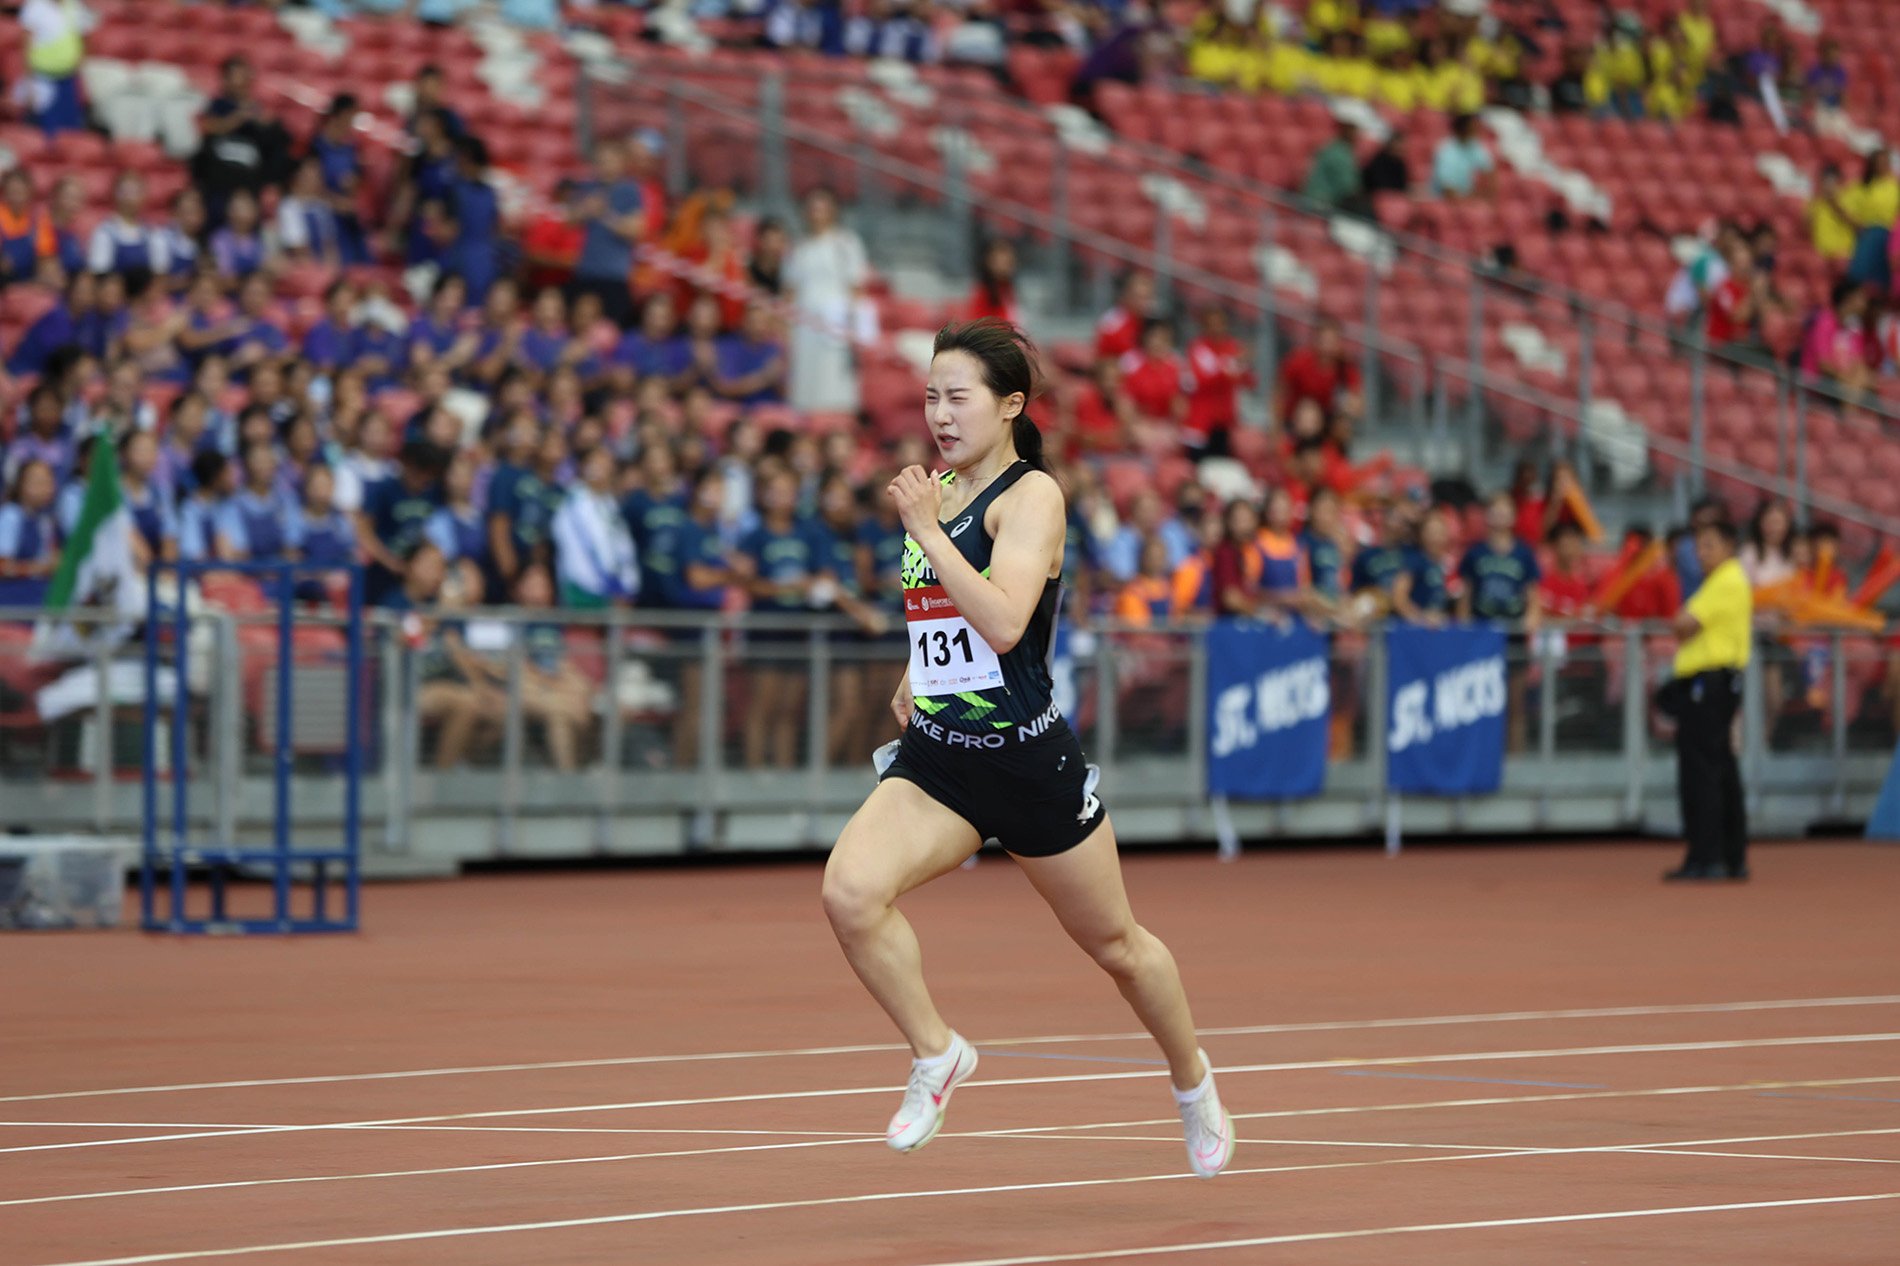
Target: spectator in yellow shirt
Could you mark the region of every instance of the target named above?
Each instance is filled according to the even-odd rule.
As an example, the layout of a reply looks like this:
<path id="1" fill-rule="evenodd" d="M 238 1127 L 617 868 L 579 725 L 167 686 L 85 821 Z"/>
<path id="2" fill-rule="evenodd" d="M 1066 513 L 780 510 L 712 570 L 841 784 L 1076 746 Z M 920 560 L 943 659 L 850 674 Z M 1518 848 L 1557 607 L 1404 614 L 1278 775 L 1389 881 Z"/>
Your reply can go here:
<path id="1" fill-rule="evenodd" d="M 1376 98 L 1397 110 L 1408 112 L 1418 107 L 1423 97 L 1423 73 L 1413 63 L 1413 56 L 1408 48 L 1391 55 L 1386 65 L 1374 74 L 1374 89 Z"/>
<path id="2" fill-rule="evenodd" d="M 1668 75 L 1657 77 L 1651 84 L 1644 97 L 1644 112 L 1648 117 L 1666 122 L 1676 122 L 1688 116 L 1695 104 L 1694 90 L 1686 81 L 1686 70 L 1678 64 Z"/>
<path id="3" fill-rule="evenodd" d="M 1299 90 L 1307 78 L 1313 55 L 1302 46 L 1282 41 L 1273 41 L 1264 49 L 1253 50 L 1242 68 L 1240 81 L 1243 88 L 1250 91 L 1266 90 L 1279 95 L 1291 95 Z"/>
<path id="4" fill-rule="evenodd" d="M 1742 676 L 1751 651 L 1753 598 L 1748 579 L 1736 557 L 1737 534 L 1733 524 L 1720 520 L 1699 525 L 1694 546 L 1706 578 L 1674 620 L 1680 643 L 1665 701 L 1676 717 L 1679 794 L 1687 852 L 1683 865 L 1664 877 L 1673 881 L 1747 879 L 1746 851 L 1747 827 L 1740 773 L 1730 732 L 1742 696 Z"/>
<path id="5" fill-rule="evenodd" d="M 1239 82 L 1243 76 L 1255 34 L 1218 13 L 1208 13 L 1197 20 L 1189 36 L 1186 53 L 1186 65 L 1190 77 L 1209 84 L 1227 84 Z"/>
<path id="6" fill-rule="evenodd" d="M 1840 199 L 1840 207 L 1856 225 L 1856 241 L 1847 273 L 1848 279 L 1860 284 L 1873 284 L 1882 294 L 1891 289 L 1891 272 L 1888 255 L 1892 228 L 1900 215 L 1900 181 L 1896 181 L 1888 151 L 1883 146 L 1867 156 L 1860 184 L 1846 191 Z"/>
<path id="7" fill-rule="evenodd" d="M 1717 34 L 1713 20 L 1708 11 L 1707 0 L 1688 0 L 1683 12 L 1678 15 L 1676 25 L 1682 47 L 1683 60 L 1690 68 L 1695 81 L 1699 82 L 1716 52 Z"/>
<path id="8" fill-rule="evenodd" d="M 1844 263 L 1853 257 L 1857 226 L 1843 206 L 1844 193 L 1839 167 L 1830 163 L 1823 166 L 1819 174 L 1816 193 L 1806 207 L 1806 216 L 1814 249 L 1821 258 L 1831 263 Z"/>
<path id="9" fill-rule="evenodd" d="M 1337 33 L 1356 31 L 1360 25 L 1361 15 L 1357 0 L 1311 0 L 1306 10 L 1305 32 L 1308 43 L 1314 50 L 1326 47 L 1331 36 Z"/>

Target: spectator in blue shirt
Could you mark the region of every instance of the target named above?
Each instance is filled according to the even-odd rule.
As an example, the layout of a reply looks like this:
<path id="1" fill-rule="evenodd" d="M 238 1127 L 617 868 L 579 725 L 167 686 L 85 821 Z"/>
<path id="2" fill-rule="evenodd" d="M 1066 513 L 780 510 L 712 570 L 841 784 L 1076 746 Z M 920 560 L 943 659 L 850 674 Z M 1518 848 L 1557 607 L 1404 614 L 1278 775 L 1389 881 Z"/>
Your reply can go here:
<path id="1" fill-rule="evenodd" d="M 476 355 L 481 343 L 480 335 L 468 325 L 465 311 L 468 289 L 462 278 L 453 274 L 443 274 L 438 278 L 430 295 L 426 309 L 411 322 L 407 336 L 408 365 L 413 370 L 421 370 L 441 362 L 452 372 L 460 373 Z"/>
<path id="2" fill-rule="evenodd" d="M 117 273 L 144 278 L 166 275 L 170 267 L 163 234 L 143 220 L 144 182 L 135 172 L 123 172 L 113 185 L 113 212 L 95 228 L 89 242 L 87 260 L 89 268 L 96 273 Z"/>
<path id="3" fill-rule="evenodd" d="M 1452 606 L 1452 601 L 1444 563 L 1449 543 L 1449 526 L 1443 513 L 1429 508 L 1420 524 L 1418 544 L 1405 551 L 1405 567 L 1393 579 L 1393 610 L 1399 617 L 1410 622 L 1437 626 L 1446 622 Z"/>
<path id="4" fill-rule="evenodd" d="M 1534 551 L 1515 536 L 1516 505 L 1509 493 L 1500 492 L 1489 500 L 1486 510 L 1486 537 L 1468 548 L 1457 569 L 1464 584 L 1457 603 L 1460 618 L 1482 620 L 1536 623 L 1538 611 L 1537 583 L 1542 576 Z"/>
<path id="5" fill-rule="evenodd" d="M 506 552 L 497 550 L 497 572 L 504 586 L 510 589 L 520 569 L 535 561 L 552 565 L 552 531 L 554 518 L 566 493 L 562 469 L 568 458 L 567 438 L 556 428 L 536 429 L 530 466 L 505 482 L 499 477 L 491 484 L 489 506 L 491 524 L 498 515 L 507 525 L 508 539 Z"/>
<path id="6" fill-rule="evenodd" d="M 280 360 L 291 348 L 290 340 L 278 317 L 270 283 L 264 275 L 252 275 L 239 288 L 237 325 L 240 331 L 231 344 L 230 364 L 235 376 L 243 380 L 255 366 Z"/>
<path id="7" fill-rule="evenodd" d="M 339 233 L 338 248 L 345 265 L 368 262 L 368 253 L 357 204 L 363 177 L 363 165 L 354 132 L 359 103 L 353 94 L 343 93 L 334 98 L 310 142 L 309 157 L 317 162 L 322 178 L 322 187 Z"/>
<path id="8" fill-rule="evenodd" d="M 51 471 L 56 485 L 71 475 L 75 460 L 74 442 L 67 426 L 59 390 L 50 384 L 42 382 L 29 393 L 27 405 L 27 428 L 5 447 L 4 482 L 11 486 L 16 480 L 25 464 L 36 461 L 45 463 Z"/>
<path id="9" fill-rule="evenodd" d="M 186 362 L 195 369 L 209 357 L 227 358 L 235 349 L 238 339 L 247 328 L 226 301 L 215 275 L 205 272 L 193 279 L 184 298 L 184 327 L 178 331 L 175 342 Z"/>
<path id="10" fill-rule="evenodd" d="M 1198 545 L 1193 532 L 1177 518 L 1167 513 L 1166 504 L 1158 492 L 1150 488 L 1137 493 L 1130 505 L 1128 520 L 1104 546 L 1098 562 L 1118 583 L 1130 581 L 1138 574 L 1142 542 L 1149 537 L 1158 537 L 1166 547 L 1169 575 L 1197 551 Z"/>
<path id="11" fill-rule="evenodd" d="M 23 462 L 11 478 L 8 500 L 0 506 L 0 606 L 38 607 L 44 602 L 48 586 L 60 560 L 57 530 L 51 508 L 58 488 L 53 470 L 44 462 L 36 459 Z"/>
<path id="12" fill-rule="evenodd" d="M 446 455 L 427 441 L 405 442 L 398 458 L 398 473 L 365 489 L 363 508 L 357 514 L 358 542 L 370 565 L 366 574 L 367 597 L 372 604 L 385 605 L 401 588 L 410 558 L 426 543 L 426 525 L 442 503 L 441 479 L 447 465 Z"/>
<path id="13" fill-rule="evenodd" d="M 718 466 L 707 466 L 701 470 L 693 485 L 689 515 L 660 547 L 670 550 L 677 565 L 664 595 L 664 606 L 676 610 L 714 613 L 723 609 L 727 586 L 737 579 L 720 534 L 720 518 L 726 495 Z M 675 768 L 692 768 L 697 762 L 701 660 L 695 656 L 683 660 L 673 731 Z M 701 638 L 697 629 L 668 628 L 669 639 L 695 646 Z"/>
<path id="14" fill-rule="evenodd" d="M 213 445 L 206 429 L 207 407 L 203 396 L 194 390 L 186 390 L 173 402 L 169 412 L 169 421 L 159 445 L 153 479 L 176 505 L 193 487 L 191 466 L 199 452 Z"/>
<path id="15" fill-rule="evenodd" d="M 240 190 L 232 195 L 227 205 L 225 224 L 212 235 L 210 245 L 212 259 L 219 275 L 228 281 L 247 278 L 260 272 L 268 262 L 266 244 L 259 225 L 260 213 L 256 198 L 246 190 Z"/>
<path id="16" fill-rule="evenodd" d="M 71 276 L 59 301 L 29 326 L 6 360 L 7 371 L 16 376 L 37 376 L 43 374 L 54 354 L 64 349 L 82 345 L 82 323 L 94 316 L 97 302 L 97 282 L 91 273 L 79 272 Z M 87 349 L 89 354 L 97 356 L 98 352 Z"/>
<path id="17" fill-rule="evenodd" d="M 283 253 L 291 259 L 307 261 L 334 269 L 343 262 L 343 228 L 336 209 L 324 187 L 322 164 L 313 156 L 299 164 L 288 191 L 278 204 L 276 215 L 277 242 Z"/>
<path id="18" fill-rule="evenodd" d="M 1440 142 L 1434 153 L 1431 171 L 1431 187 L 1434 195 L 1442 198 L 1461 199 L 1475 196 L 1490 198 L 1495 184 L 1495 162 L 1482 140 L 1477 137 L 1477 116 L 1465 114 L 1454 117 L 1451 134 Z"/>
<path id="19" fill-rule="evenodd" d="M 301 502 L 290 523 L 290 535 L 296 543 L 303 563 L 344 568 L 355 562 L 358 550 L 355 528 L 349 517 L 334 506 L 335 474 L 327 465 L 317 464 L 310 468 L 304 479 Z M 312 575 L 298 580 L 295 590 L 298 600 L 323 603 L 344 590 L 345 578 L 341 573 L 333 575 Z"/>
<path id="20" fill-rule="evenodd" d="M 675 584 L 676 563 L 670 551 L 674 536 L 686 519 L 690 489 L 680 472 L 678 458 L 670 442 L 651 443 L 641 455 L 637 485 L 623 497 L 621 508 L 639 557 L 642 574 L 641 605 L 660 606 L 669 587 Z"/>
<path id="21" fill-rule="evenodd" d="M 348 280 L 339 279 L 330 283 L 323 294 L 324 316 L 307 330 L 300 349 L 302 358 L 326 374 L 334 374 L 348 363 L 354 335 L 351 313 L 355 303 L 355 289 Z"/>
<path id="22" fill-rule="evenodd" d="M 810 612 L 820 565 L 819 548 L 811 526 L 798 520 L 799 479 L 789 467 L 775 462 L 760 473 L 757 483 L 761 525 L 740 544 L 740 572 L 755 611 L 778 616 Z M 744 754 L 748 767 L 795 767 L 805 712 L 807 682 L 803 664 L 765 659 L 753 663 L 751 698 L 745 721 Z M 805 633 L 797 628 L 753 632 L 750 636 L 761 642 L 803 640 Z"/>
<path id="23" fill-rule="evenodd" d="M 195 187 L 185 187 L 174 196 L 170 203 L 171 222 L 160 230 L 168 260 L 166 286 L 173 292 L 184 288 L 199 269 L 201 259 L 206 257 L 207 247 L 208 211 L 202 194 Z"/>
<path id="24" fill-rule="evenodd" d="M 1331 488 L 1322 486 L 1312 492 L 1308 505 L 1307 521 L 1297 538 L 1306 561 L 1310 583 L 1320 609 L 1336 615 L 1345 596 L 1350 538 L 1343 524 L 1339 494 Z"/>
<path id="25" fill-rule="evenodd" d="M 410 132 L 420 140 L 424 140 L 431 118 L 442 125 L 443 129 L 450 138 L 463 134 L 466 129 L 460 117 L 446 101 L 444 76 L 441 67 L 434 63 L 427 63 L 419 68 L 412 83 L 413 103 L 408 125 Z"/>
<path id="26" fill-rule="evenodd" d="M 1353 559 L 1351 571 L 1351 590 L 1363 616 L 1376 616 L 1392 610 L 1394 589 L 1399 576 L 1407 572 L 1413 560 L 1407 543 L 1410 535 L 1410 523 L 1404 507 L 1395 503 L 1385 507 L 1381 525 L 1381 539 L 1378 545 L 1362 550 Z"/>
<path id="27" fill-rule="evenodd" d="M 606 316 L 624 329 L 632 320 L 632 302 L 629 286 L 634 260 L 634 250 L 645 230 L 644 200 L 640 184 L 629 176 L 625 144 L 617 139 L 605 139 L 595 144 L 593 180 L 576 188 L 576 213 L 585 230 L 580 256 L 575 266 L 574 285 L 577 291 L 591 293 L 599 297 Z"/>
<path id="28" fill-rule="evenodd" d="M 565 298 L 560 290 L 549 287 L 535 295 L 529 324 L 522 334 L 516 350 L 517 365 L 540 377 L 550 375 L 562 365 L 579 366 L 586 377 L 596 372 L 586 347 L 569 328 Z"/>
<path id="29" fill-rule="evenodd" d="M 143 569 L 155 559 L 170 561 L 176 559 L 178 551 L 176 510 L 170 491 L 156 477 L 159 460 L 159 445 L 155 431 L 133 430 L 124 435 L 118 443 L 121 495 L 135 527 L 132 544 L 135 563 Z"/>
<path id="30" fill-rule="evenodd" d="M 671 293 L 660 291 L 647 299 L 641 314 L 640 326 L 623 337 L 614 353 L 614 365 L 621 371 L 619 385 L 622 390 L 632 390 L 635 378 L 662 380 L 670 391 L 676 381 L 690 370 L 692 359 L 690 344 L 678 327 L 678 316 Z"/>
<path id="31" fill-rule="evenodd" d="M 253 441 L 242 452 L 243 485 L 222 509 L 218 532 L 229 545 L 235 559 L 256 562 L 279 562 L 294 556 L 294 547 L 286 528 L 295 505 L 287 501 L 278 483 L 279 457 L 269 441 Z"/>
<path id="32" fill-rule="evenodd" d="M 486 578 L 491 572 L 486 528 L 481 511 L 475 500 L 476 460 L 472 449 L 459 449 L 450 461 L 443 482 L 443 504 L 428 521 L 425 528 L 426 538 L 439 549 L 451 569 L 465 572 L 462 582 L 470 593 L 483 593 Z"/>
<path id="33" fill-rule="evenodd" d="M 747 306 L 739 333 L 718 339 L 714 388 L 720 396 L 744 405 L 783 402 L 787 370 L 784 348 L 774 335 L 775 318 L 766 304 L 755 302 Z"/>
<path id="34" fill-rule="evenodd" d="M 470 299 L 478 304 L 485 298 L 499 271 L 500 211 L 498 195 L 488 179 L 489 157 L 487 146 L 477 137 L 464 135 L 457 143 L 458 171 L 450 202 L 459 230 L 448 268 L 466 282 Z"/>
<path id="35" fill-rule="evenodd" d="M 180 504 L 178 522 L 179 556 L 186 561 L 210 561 L 227 560 L 237 556 L 234 546 L 222 538 L 220 527 L 225 506 L 236 489 L 237 469 L 221 452 L 206 448 L 193 461 L 191 471 L 192 492 Z"/>

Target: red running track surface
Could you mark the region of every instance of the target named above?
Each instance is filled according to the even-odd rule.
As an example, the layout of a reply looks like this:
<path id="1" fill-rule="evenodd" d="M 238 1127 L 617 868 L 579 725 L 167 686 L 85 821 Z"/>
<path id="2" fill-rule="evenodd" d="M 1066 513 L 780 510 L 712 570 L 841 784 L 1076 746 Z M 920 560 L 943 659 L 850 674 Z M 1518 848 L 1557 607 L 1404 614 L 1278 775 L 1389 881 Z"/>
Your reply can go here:
<path id="1" fill-rule="evenodd" d="M 7 1018 L 0 1049 L 0 1259 L 13 1266 L 76 1262 L 902 1264 L 1099 1260 L 1492 1266 L 1555 1262 L 1893 1264 L 1900 1239 L 1900 848 L 1809 843 L 1757 848 L 1753 884 L 1684 890 L 1656 882 L 1675 850 L 1659 845 L 1423 848 L 1396 860 L 1358 851 L 1273 852 L 1224 866 L 1202 856 L 1133 856 L 1126 869 L 1138 916 L 1175 949 L 1242 1140 L 1233 1171 L 1209 1183 L 1190 1178 L 1161 1069 L 1116 994 L 1001 857 L 947 877 L 909 900 L 940 1006 L 984 1054 L 937 1141 L 913 1156 L 893 1156 L 880 1140 L 906 1071 L 905 1055 L 842 961 L 818 909 L 815 865 L 486 877 L 370 890 L 365 935 L 338 940 L 176 940 L 123 933 L 6 939 Z"/>

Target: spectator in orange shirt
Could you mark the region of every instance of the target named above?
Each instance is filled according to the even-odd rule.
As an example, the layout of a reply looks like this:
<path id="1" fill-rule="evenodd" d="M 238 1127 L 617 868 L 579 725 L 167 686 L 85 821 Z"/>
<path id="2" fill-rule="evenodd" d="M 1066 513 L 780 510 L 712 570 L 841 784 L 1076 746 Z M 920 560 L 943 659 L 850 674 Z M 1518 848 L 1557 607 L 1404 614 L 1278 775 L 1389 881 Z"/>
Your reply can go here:
<path id="1" fill-rule="evenodd" d="M 1295 503 L 1287 487 L 1277 487 L 1269 491 L 1265 503 L 1264 522 L 1255 540 L 1260 560 L 1259 600 L 1263 608 L 1272 613 L 1301 613 L 1309 608 L 1311 594 L 1310 573 L 1305 555 L 1296 536 Z"/>
<path id="2" fill-rule="evenodd" d="M 1225 456 L 1231 454 L 1231 432 L 1238 423 L 1238 395 L 1240 388 L 1255 383 L 1249 358 L 1231 333 L 1226 309 L 1213 305 L 1202 314 L 1200 335 L 1187 348 L 1188 371 L 1191 377 L 1185 435 L 1189 457 Z"/>
<path id="3" fill-rule="evenodd" d="M 1116 598 L 1115 619 L 1134 625 L 1146 626 L 1169 618 L 1174 603 L 1174 591 L 1169 564 L 1169 552 L 1166 544 L 1158 535 L 1150 535 L 1142 541 L 1138 574 L 1123 584 Z"/>
<path id="4" fill-rule="evenodd" d="M 1199 544 L 1196 551 L 1175 569 L 1171 577 L 1172 601 L 1171 612 L 1177 619 L 1187 616 L 1212 614 L 1214 607 L 1212 558 L 1224 534 L 1223 516 L 1202 511 L 1195 519 Z"/>
<path id="5" fill-rule="evenodd" d="M 1016 293 L 1017 255 L 1014 245 L 1006 238 L 990 239 L 984 250 L 968 308 L 968 319 L 995 318 L 1020 326 L 1021 318 Z"/>
<path id="6" fill-rule="evenodd" d="M 1136 349 L 1145 323 L 1152 317 L 1156 298 L 1153 278 L 1145 272 L 1133 272 L 1124 279 L 1117 304 L 1106 312 L 1098 321 L 1096 331 L 1096 355 L 1098 359 L 1117 360 Z"/>
<path id="7" fill-rule="evenodd" d="M 1121 358 L 1124 389 L 1139 416 L 1147 421 L 1179 426 L 1187 416 L 1187 373 L 1175 349 L 1173 329 L 1165 320 L 1150 320 L 1143 329 L 1139 349 Z"/>
<path id="8" fill-rule="evenodd" d="M 1316 400 L 1327 420 L 1339 415 L 1356 420 L 1362 408 L 1360 371 L 1348 356 L 1339 322 L 1327 316 L 1317 323 L 1312 345 L 1297 350 L 1282 364 L 1277 404 L 1282 423 L 1291 423 L 1297 406 L 1304 400 Z"/>

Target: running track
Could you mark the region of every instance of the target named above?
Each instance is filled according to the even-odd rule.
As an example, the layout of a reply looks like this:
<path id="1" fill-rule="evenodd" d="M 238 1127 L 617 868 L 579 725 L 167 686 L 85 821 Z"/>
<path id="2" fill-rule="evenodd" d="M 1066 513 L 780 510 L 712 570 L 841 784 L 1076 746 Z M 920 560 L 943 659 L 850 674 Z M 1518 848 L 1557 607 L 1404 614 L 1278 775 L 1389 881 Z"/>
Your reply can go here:
<path id="1" fill-rule="evenodd" d="M 0 1263 L 90 1263 L 643 1263 L 936 1266 L 1084 1261 L 1510 1266 L 1554 1262 L 1891 1264 L 1900 1258 L 1900 847 L 1809 843 L 1757 849 L 1754 884 L 1682 891 L 1655 882 L 1672 848 L 1623 845 L 1266 854 L 1224 867 L 1205 857 L 1130 857 L 1128 879 L 1138 914 L 1176 950 L 1243 1141 L 1234 1169 L 1211 1183 L 1191 1179 L 1156 1056 L 1109 985 L 1067 943 L 1011 865 L 994 857 L 910 899 L 939 1003 L 984 1055 L 937 1142 L 907 1158 L 881 1146 L 906 1062 L 840 958 L 817 909 L 815 865 L 494 877 L 370 890 L 365 936 L 340 940 L 175 941 L 132 934 L 15 936 L 4 941 L 8 1003 L 0 1043 Z"/>

